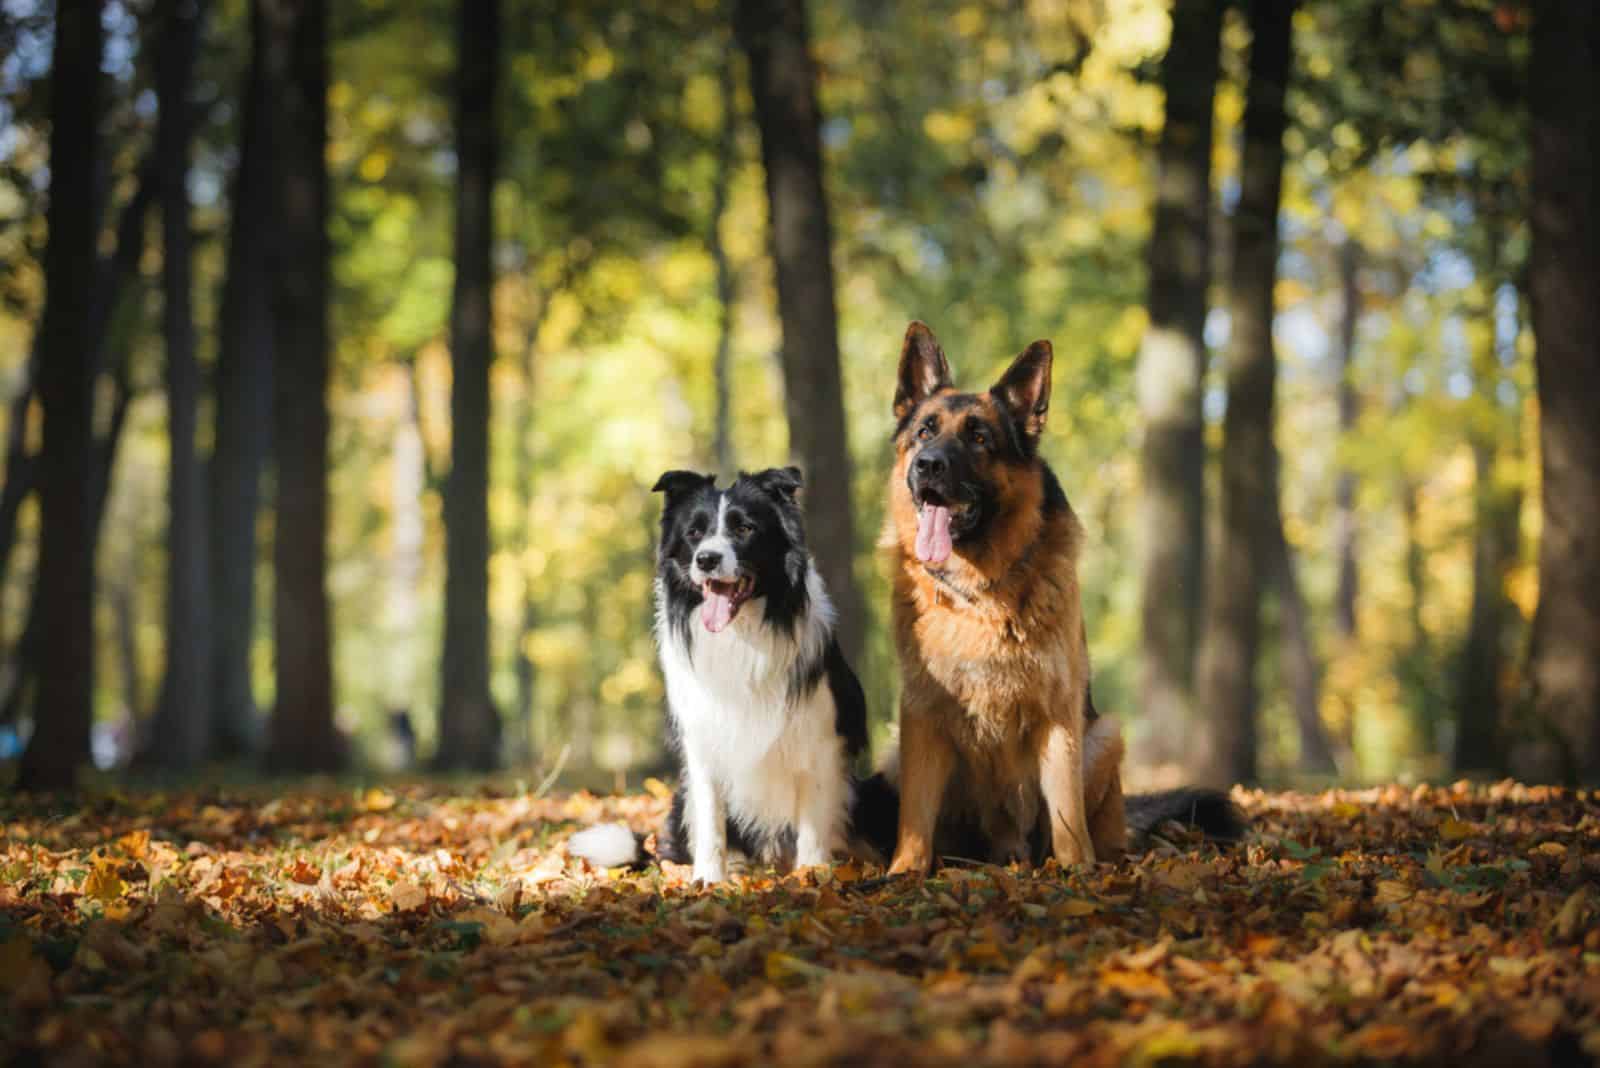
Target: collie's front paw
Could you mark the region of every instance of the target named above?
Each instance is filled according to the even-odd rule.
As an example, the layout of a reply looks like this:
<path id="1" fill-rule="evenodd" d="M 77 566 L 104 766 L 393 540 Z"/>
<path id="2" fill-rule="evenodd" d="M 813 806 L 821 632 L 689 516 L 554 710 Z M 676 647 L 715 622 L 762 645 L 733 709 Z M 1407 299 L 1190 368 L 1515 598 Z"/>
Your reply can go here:
<path id="1" fill-rule="evenodd" d="M 697 863 L 693 866 L 692 876 L 693 883 L 703 886 L 713 886 L 726 881 L 726 872 L 725 865 L 720 861 L 715 862 Z"/>

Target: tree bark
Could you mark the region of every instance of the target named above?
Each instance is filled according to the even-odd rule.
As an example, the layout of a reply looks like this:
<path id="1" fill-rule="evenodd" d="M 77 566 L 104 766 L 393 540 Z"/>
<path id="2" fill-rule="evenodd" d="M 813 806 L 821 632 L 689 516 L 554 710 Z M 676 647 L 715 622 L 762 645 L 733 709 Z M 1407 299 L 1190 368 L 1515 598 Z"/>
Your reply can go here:
<path id="1" fill-rule="evenodd" d="M 735 33 L 749 60 L 751 90 L 762 148 L 782 335 L 782 366 L 791 452 L 805 471 L 807 538 L 838 613 L 840 643 L 847 659 L 859 665 L 867 613 L 855 576 L 851 462 L 844 412 L 828 207 L 824 187 L 816 71 L 809 49 L 805 0 L 738 0 L 735 13 Z"/>
<path id="2" fill-rule="evenodd" d="M 271 444 L 273 329 L 270 281 L 266 250 L 272 239 L 270 172 L 272 165 L 267 113 L 271 107 L 263 58 L 266 30 L 261 0 L 253 0 L 250 11 L 252 57 L 240 95 L 243 102 L 239 130 L 239 155 L 233 182 L 226 270 L 221 297 L 218 356 L 215 374 L 216 410 L 215 444 L 210 470 L 210 547 L 213 641 L 212 674 L 212 741 L 219 757 L 241 756 L 256 750 L 261 729 L 252 684 L 251 652 L 256 622 L 255 589 L 261 482 Z"/>
<path id="3" fill-rule="evenodd" d="M 1216 727 L 1203 776 L 1219 783 L 1254 781 L 1258 773 L 1255 670 L 1259 648 L 1261 594 L 1277 491 L 1273 438 L 1276 361 L 1272 335 L 1278 238 L 1278 214 L 1284 158 L 1285 92 L 1291 64 L 1291 20 L 1294 5 L 1286 0 L 1254 0 L 1249 17 L 1252 39 L 1243 129 L 1241 191 L 1234 218 L 1234 251 L 1230 283 L 1232 333 L 1228 356 L 1228 400 L 1223 443 L 1220 535 L 1206 591 L 1206 632 L 1199 673 L 1201 704 Z"/>
<path id="4" fill-rule="evenodd" d="M 1595 295 L 1600 289 L 1596 260 L 1595 84 L 1596 14 L 1593 4 L 1543 0 L 1535 5 L 1529 70 L 1532 141 L 1532 244 L 1529 275 L 1540 419 L 1543 524 L 1539 556 L 1540 598 L 1533 625 L 1528 666 L 1537 725 L 1559 737 L 1559 757 L 1567 775 L 1600 776 L 1600 522 L 1600 422 L 1594 417 L 1594 384 L 1600 381 L 1600 324 Z"/>
<path id="5" fill-rule="evenodd" d="M 165 675 L 151 743 L 143 756 L 150 762 L 182 771 L 194 768 L 208 757 L 210 746 L 210 624 L 204 471 L 196 446 L 201 387 L 193 318 L 191 213 L 187 184 L 192 145 L 192 76 L 201 22 L 200 0 L 163 0 L 158 9 L 161 40 L 157 70 L 159 109 L 156 143 L 162 223 L 163 329 L 165 341 L 170 453 Z"/>
<path id="6" fill-rule="evenodd" d="M 463 0 L 459 10 L 456 127 L 457 144 L 456 267 L 452 306 L 451 466 L 445 492 L 446 559 L 445 630 L 441 667 L 440 740 L 434 764 L 441 768 L 492 769 L 500 763 L 501 721 L 489 688 L 488 566 L 491 549 L 487 502 L 489 478 L 488 431 L 490 413 L 489 378 L 493 358 L 492 192 L 496 173 L 497 138 L 495 101 L 499 62 L 500 24 L 498 0 Z"/>
<path id="7" fill-rule="evenodd" d="M 5 589 L 22 505 L 35 487 L 37 475 L 37 456 L 28 452 L 26 431 L 30 409 L 36 397 L 38 364 L 38 352 L 36 344 L 26 367 L 22 386 L 9 405 L 3 487 L 0 491 L 0 590 Z M 0 642 L 4 641 L 4 631 L 0 628 Z"/>
<path id="8" fill-rule="evenodd" d="M 37 594 L 41 612 L 41 632 L 37 656 L 38 682 L 33 709 L 34 731 L 20 768 L 19 785 L 25 789 L 70 789 L 79 767 L 90 759 L 90 732 L 93 710 L 93 402 L 92 393 L 95 339 L 80 302 L 95 287 L 97 228 L 95 180 L 99 165 L 98 128 L 102 90 L 100 67 L 102 48 L 101 4 L 94 0 L 57 0 L 51 77 L 50 196 L 47 211 L 48 242 L 45 253 L 45 306 L 42 319 L 39 389 L 45 417 L 40 471 L 41 507 L 40 558 Z"/>
<path id="9" fill-rule="evenodd" d="M 1271 513 L 1268 523 L 1270 577 L 1278 599 L 1281 630 L 1279 646 L 1283 674 L 1289 688 L 1299 741 L 1298 767 L 1301 772 L 1317 775 L 1335 775 L 1338 769 L 1320 711 L 1320 690 L 1322 671 L 1316 652 L 1305 602 L 1300 590 L 1293 551 L 1286 536 L 1279 494 L 1273 492 L 1267 500 Z M 1273 451 L 1274 472 L 1281 470 L 1278 453 Z"/>
<path id="10" fill-rule="evenodd" d="M 1515 488 L 1496 484 L 1497 448 L 1482 439 L 1473 446 L 1475 472 L 1473 586 L 1468 632 L 1460 654 L 1455 705 L 1457 724 L 1453 758 L 1456 773 L 1500 774 L 1506 767 L 1501 730 L 1503 677 L 1505 673 L 1507 636 L 1517 612 L 1505 592 L 1505 583 L 1518 557 L 1521 493 Z"/>
<path id="11" fill-rule="evenodd" d="M 274 239 L 270 246 L 274 332 L 279 360 L 273 378 L 276 487 L 274 640 L 276 651 L 276 704 L 269 730 L 267 763 L 275 771 L 333 770 L 343 764 L 344 748 L 334 726 L 331 634 L 326 586 L 329 254 L 326 226 L 328 203 L 326 163 L 327 97 L 326 8 L 323 0 L 262 0 L 268 39 L 265 54 L 272 124 Z"/>
<path id="12" fill-rule="evenodd" d="M 730 479 L 736 471 L 731 432 L 731 355 L 734 326 L 735 293 L 732 266 L 721 235 L 723 217 L 726 212 L 736 159 L 737 131 L 737 99 L 733 49 L 726 49 L 720 67 L 720 94 L 723 111 L 717 153 L 712 202 L 708 227 L 707 248 L 714 264 L 716 296 L 719 314 L 717 343 L 713 363 L 713 375 L 715 395 L 712 451 L 715 467 L 721 477 Z"/>
<path id="13" fill-rule="evenodd" d="M 1141 764 L 1180 761 L 1194 732 L 1194 668 L 1203 600 L 1205 472 L 1202 401 L 1206 356 L 1204 337 L 1211 254 L 1209 231 L 1214 92 L 1218 75 L 1223 4 L 1218 0 L 1197 0 L 1173 5 L 1171 40 L 1161 70 L 1167 110 L 1158 150 L 1158 182 L 1154 221 L 1147 253 L 1149 325 L 1139 351 L 1137 394 L 1144 431 L 1141 460 L 1143 483 L 1139 515 L 1141 562 L 1141 711 L 1134 749 Z"/>
<path id="14" fill-rule="evenodd" d="M 1353 641 L 1357 633 L 1356 609 L 1359 585 L 1358 556 L 1358 524 L 1355 506 L 1356 478 L 1347 465 L 1341 464 L 1337 477 L 1335 492 L 1335 549 L 1338 565 L 1335 599 L 1335 628 L 1341 640 Z M 1360 315 L 1360 296 L 1358 282 L 1360 249 L 1354 237 L 1347 235 L 1339 253 L 1339 264 L 1342 300 L 1339 328 L 1337 410 L 1341 443 L 1348 441 L 1355 430 L 1359 414 L 1359 401 L 1352 378 L 1357 328 Z"/>

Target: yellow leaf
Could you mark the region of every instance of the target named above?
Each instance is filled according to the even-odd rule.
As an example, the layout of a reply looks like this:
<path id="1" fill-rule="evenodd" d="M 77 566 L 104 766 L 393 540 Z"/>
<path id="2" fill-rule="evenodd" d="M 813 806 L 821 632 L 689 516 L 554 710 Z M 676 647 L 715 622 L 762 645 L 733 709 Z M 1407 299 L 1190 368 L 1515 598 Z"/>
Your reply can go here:
<path id="1" fill-rule="evenodd" d="M 716 939 L 708 935 L 702 935 L 694 940 L 688 948 L 689 955 L 699 958 L 714 958 L 721 957 L 723 953 L 723 944 Z"/>
<path id="2" fill-rule="evenodd" d="M 1100 982 L 1102 986 L 1118 992 L 1132 1000 L 1142 1000 L 1173 997 L 1172 990 L 1164 979 L 1148 972 L 1120 970 L 1108 970 L 1101 973 Z"/>
<path id="3" fill-rule="evenodd" d="M 1587 887 L 1580 887 L 1570 895 L 1559 912 L 1554 925 L 1557 937 L 1564 941 L 1571 941 L 1586 930 L 1586 916 L 1589 911 Z"/>
<path id="4" fill-rule="evenodd" d="M 791 978 L 816 978 L 829 974 L 827 969 L 782 952 L 774 951 L 768 953 L 765 959 L 764 970 L 767 979 L 772 982 L 779 983 Z"/>
<path id="5" fill-rule="evenodd" d="M 1409 886 L 1402 882 L 1391 880 L 1383 880 L 1377 885 L 1376 902 L 1383 905 L 1395 904 L 1408 899 L 1412 896 L 1412 890 Z"/>
<path id="6" fill-rule="evenodd" d="M 1566 855 L 1566 848 L 1562 843 L 1550 841 L 1551 842 L 1545 842 L 1536 847 L 1536 852 L 1544 855 L 1557 857 Z"/>
<path id="7" fill-rule="evenodd" d="M 132 859 L 143 860 L 149 848 L 150 836 L 148 830 L 137 830 L 128 833 L 117 839 L 117 846 Z"/>
<path id="8" fill-rule="evenodd" d="M 1449 818 L 1442 823 L 1439 829 L 1440 837 L 1447 841 L 1457 841 L 1476 836 L 1479 832 L 1474 825 L 1457 820 L 1453 818 Z"/>
<path id="9" fill-rule="evenodd" d="M 94 900 L 104 903 L 113 901 L 120 897 L 126 888 L 113 863 L 103 858 L 96 861 L 92 870 L 86 879 L 83 888 L 84 894 Z"/>
<path id="10" fill-rule="evenodd" d="M 393 795 L 384 790 L 375 787 L 367 790 L 362 798 L 360 807 L 366 812 L 385 812 L 395 807 L 397 800 Z"/>
<path id="11" fill-rule="evenodd" d="M 1090 915 L 1100 911 L 1099 905 L 1091 901 L 1079 898 L 1068 898 L 1052 907 L 1051 912 L 1062 918 L 1075 918 Z"/>
<path id="12" fill-rule="evenodd" d="M 644 788 L 650 795 L 659 800 L 670 800 L 672 793 L 672 789 L 658 778 L 649 777 L 644 780 Z"/>
<path id="13" fill-rule="evenodd" d="M 1362 809 L 1359 805 L 1349 802 L 1339 802 L 1332 807 L 1331 814 L 1336 818 L 1342 820 L 1352 820 L 1357 818 L 1361 815 Z"/>

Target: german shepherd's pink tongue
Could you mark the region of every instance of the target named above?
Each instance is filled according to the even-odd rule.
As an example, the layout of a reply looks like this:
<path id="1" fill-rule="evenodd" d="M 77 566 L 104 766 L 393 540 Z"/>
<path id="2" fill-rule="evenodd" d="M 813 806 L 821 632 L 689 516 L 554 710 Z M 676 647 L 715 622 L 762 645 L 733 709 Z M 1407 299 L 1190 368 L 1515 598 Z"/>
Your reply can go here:
<path id="1" fill-rule="evenodd" d="M 734 616 L 734 605 L 732 592 L 721 592 L 710 583 L 704 589 L 704 598 L 702 606 L 702 621 L 706 629 L 713 633 L 719 632 L 727 626 Z"/>
<path id="2" fill-rule="evenodd" d="M 939 564 L 945 561 L 952 553 L 952 540 L 950 532 L 951 513 L 949 507 L 928 503 L 919 512 L 916 545 L 916 556 L 924 563 Z"/>

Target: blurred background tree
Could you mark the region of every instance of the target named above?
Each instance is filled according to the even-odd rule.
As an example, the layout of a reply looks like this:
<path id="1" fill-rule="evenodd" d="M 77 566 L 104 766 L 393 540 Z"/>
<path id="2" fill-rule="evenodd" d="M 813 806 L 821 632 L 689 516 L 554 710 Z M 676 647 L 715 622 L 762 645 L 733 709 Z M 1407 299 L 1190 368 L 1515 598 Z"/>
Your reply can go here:
<path id="1" fill-rule="evenodd" d="M 1593 355 L 1593 18 L 1559 0 L 1304 0 L 1295 6 L 1248 0 L 938 0 L 915 8 L 853 0 L 504 0 L 492 5 L 388 0 L 15 0 L 0 6 L 0 658 L 0 759 L 40 786 L 143 754 L 170 768 L 403 769 L 417 758 L 597 784 L 665 765 L 650 614 L 656 475 L 665 468 L 805 465 L 813 546 L 838 601 L 881 737 L 896 687 L 874 542 L 882 521 L 894 358 L 907 319 L 932 322 L 963 381 L 982 380 L 1034 336 L 1056 341 L 1056 413 L 1044 447 L 1090 533 L 1083 575 L 1098 704 L 1130 722 L 1136 783 L 1188 777 L 1369 780 L 1456 774 L 1595 775 L 1600 752 L 1594 423 L 1584 406 Z"/>

